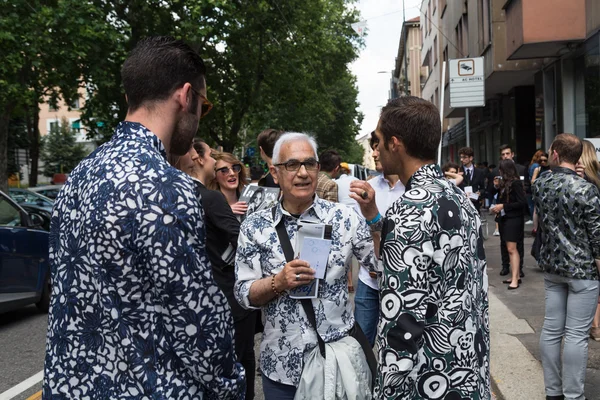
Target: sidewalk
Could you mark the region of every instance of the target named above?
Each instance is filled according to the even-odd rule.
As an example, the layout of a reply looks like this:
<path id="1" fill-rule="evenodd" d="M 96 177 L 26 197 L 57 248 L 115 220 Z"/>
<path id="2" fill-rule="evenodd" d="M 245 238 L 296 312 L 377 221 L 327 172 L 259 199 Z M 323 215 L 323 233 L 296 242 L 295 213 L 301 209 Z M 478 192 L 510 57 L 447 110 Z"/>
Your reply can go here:
<path id="1" fill-rule="evenodd" d="M 500 238 L 491 236 L 494 226 L 493 217 L 489 215 L 490 237 L 485 243 L 489 282 L 491 353 L 491 373 L 498 389 L 498 399 L 513 400 L 533 400 L 545 398 L 543 376 L 540 359 L 539 340 L 544 318 L 545 304 L 543 274 L 530 254 L 533 239 L 530 234 L 531 225 L 525 225 L 525 265 L 523 282 L 519 290 L 509 291 L 501 281 L 506 278 L 499 275 L 501 269 Z M 587 400 L 600 400 L 600 342 L 589 340 L 589 354 L 585 388 Z"/>

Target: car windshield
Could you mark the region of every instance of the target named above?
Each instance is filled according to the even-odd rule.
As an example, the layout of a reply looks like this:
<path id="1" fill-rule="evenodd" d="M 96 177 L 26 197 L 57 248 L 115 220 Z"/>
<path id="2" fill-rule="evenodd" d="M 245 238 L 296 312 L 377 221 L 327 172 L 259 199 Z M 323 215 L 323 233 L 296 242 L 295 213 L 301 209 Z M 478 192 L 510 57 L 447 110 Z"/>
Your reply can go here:
<path id="1" fill-rule="evenodd" d="M 52 207 L 53 203 L 53 200 L 41 194 L 33 192 L 26 190 L 9 190 L 10 197 L 18 203 L 23 204 L 31 204 L 41 206 L 48 206 Z"/>

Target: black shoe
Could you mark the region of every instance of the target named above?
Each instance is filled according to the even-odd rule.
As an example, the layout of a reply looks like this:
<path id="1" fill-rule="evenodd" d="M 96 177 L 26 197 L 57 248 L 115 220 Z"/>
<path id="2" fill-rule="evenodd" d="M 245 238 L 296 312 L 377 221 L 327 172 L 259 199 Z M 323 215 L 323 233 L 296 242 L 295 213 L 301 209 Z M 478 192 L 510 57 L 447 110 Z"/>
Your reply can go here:
<path id="1" fill-rule="evenodd" d="M 560 396 L 546 396 L 546 400 L 564 400 L 564 396 L 562 395 Z"/>
<path id="2" fill-rule="evenodd" d="M 521 269 L 520 271 L 520 276 L 522 279 L 525 275 L 523 271 Z"/>
<path id="3" fill-rule="evenodd" d="M 512 279 L 507 279 L 509 280 L 503 280 L 502 283 L 507 284 L 508 284 L 512 283 Z M 520 279 L 518 279 L 518 284 L 521 284 L 522 282 L 522 280 Z"/>
<path id="4" fill-rule="evenodd" d="M 503 276 L 508 275 L 509 273 L 509 269 L 507 268 L 502 268 L 501 272 L 500 270 L 500 275 Z"/>
<path id="5" fill-rule="evenodd" d="M 507 286 L 508 291 L 509 290 L 515 290 L 519 288 L 521 286 L 519 285 L 515 286 L 517 287 Z"/>

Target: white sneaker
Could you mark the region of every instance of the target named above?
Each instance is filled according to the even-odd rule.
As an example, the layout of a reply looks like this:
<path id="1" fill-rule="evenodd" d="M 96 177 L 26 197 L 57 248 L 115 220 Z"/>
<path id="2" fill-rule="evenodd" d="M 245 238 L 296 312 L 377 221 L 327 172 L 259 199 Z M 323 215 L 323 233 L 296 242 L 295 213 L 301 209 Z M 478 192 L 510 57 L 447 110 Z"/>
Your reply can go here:
<path id="1" fill-rule="evenodd" d="M 533 221 L 531 220 L 527 220 L 529 221 L 525 222 L 525 225 L 529 225 L 533 224 Z"/>
<path id="2" fill-rule="evenodd" d="M 493 236 L 500 236 L 500 234 L 498 230 L 495 230 L 493 234 Z"/>

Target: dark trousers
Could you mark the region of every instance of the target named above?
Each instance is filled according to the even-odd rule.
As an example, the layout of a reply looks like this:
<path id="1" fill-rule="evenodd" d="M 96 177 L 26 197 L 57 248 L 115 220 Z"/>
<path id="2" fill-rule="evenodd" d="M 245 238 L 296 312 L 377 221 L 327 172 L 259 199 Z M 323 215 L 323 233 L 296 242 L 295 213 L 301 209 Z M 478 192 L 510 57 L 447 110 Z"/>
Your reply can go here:
<path id="1" fill-rule="evenodd" d="M 258 311 L 253 311 L 242 319 L 234 322 L 235 336 L 235 352 L 239 363 L 240 361 L 246 372 L 246 400 L 254 400 L 255 389 L 256 365 L 254 347 L 254 336 Z"/>
<path id="2" fill-rule="evenodd" d="M 294 386 L 284 384 L 273 381 L 267 378 L 263 375 L 262 379 L 263 385 L 264 396 L 265 400 L 292 400 L 294 399 L 297 388 Z"/>
<path id="3" fill-rule="evenodd" d="M 506 242 L 501 238 L 501 249 L 502 269 L 508 270 L 510 265 L 510 261 L 508 252 L 506 246 Z M 519 254 L 520 260 L 520 270 L 524 269 L 523 268 L 524 252 L 524 240 L 523 238 L 517 242 L 517 249 Z"/>

